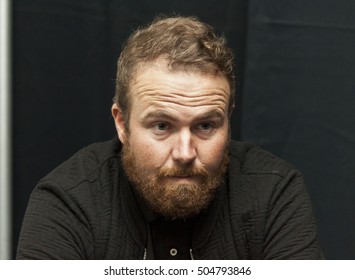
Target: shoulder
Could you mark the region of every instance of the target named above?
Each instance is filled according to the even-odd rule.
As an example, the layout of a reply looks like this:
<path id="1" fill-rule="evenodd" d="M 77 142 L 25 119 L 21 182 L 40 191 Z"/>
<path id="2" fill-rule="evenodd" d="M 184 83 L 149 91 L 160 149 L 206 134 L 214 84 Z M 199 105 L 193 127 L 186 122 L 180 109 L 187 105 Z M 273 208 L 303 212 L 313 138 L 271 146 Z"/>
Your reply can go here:
<path id="1" fill-rule="evenodd" d="M 301 173 L 289 163 L 253 144 L 233 141 L 230 148 L 229 185 L 229 202 L 232 224 L 237 236 L 244 234 L 249 243 L 254 245 L 250 250 L 251 258 L 256 259 L 316 259 L 322 257 L 316 237 L 316 228 L 313 215 L 311 202 Z M 241 234 L 237 229 L 243 230 Z"/>
<path id="2" fill-rule="evenodd" d="M 229 174 L 228 179 L 231 198 L 244 201 L 239 204 L 244 205 L 245 201 L 249 202 L 256 201 L 263 201 L 268 204 L 282 194 L 299 193 L 305 192 L 305 188 L 302 175 L 293 165 L 254 144 L 244 142 L 232 141 L 230 147 L 229 155 L 230 153 Z M 249 200 L 244 198 L 249 196 Z"/>
<path id="3" fill-rule="evenodd" d="M 114 170 L 118 169 L 118 160 L 121 147 L 119 141 L 115 139 L 109 141 L 92 144 L 82 149 L 76 153 L 70 158 L 61 164 L 40 181 L 38 185 L 53 185 L 59 187 L 65 191 L 69 191 L 78 186 L 84 184 L 92 184 L 99 180 L 103 176 L 111 176 L 108 174 L 112 174 L 112 169 Z"/>
<path id="4" fill-rule="evenodd" d="M 236 167 L 243 174 L 275 175 L 281 177 L 286 177 L 289 172 L 295 169 L 291 164 L 256 145 L 248 142 L 236 141 L 232 140 L 230 146 L 230 159 L 232 172 Z"/>
<path id="5" fill-rule="evenodd" d="M 51 213 L 53 217 L 65 212 L 68 220 L 71 215 L 73 221 L 80 221 L 84 224 L 89 221 L 94 231 L 105 228 L 110 224 L 109 218 L 112 212 L 112 204 L 117 202 L 120 183 L 118 181 L 120 170 L 120 145 L 118 139 L 105 142 L 92 144 L 82 149 L 75 154 L 56 168 L 40 181 L 32 192 L 29 203 L 29 207 L 30 211 L 41 211 L 41 216 Z M 35 210 L 38 208 L 42 210 Z"/>
<path id="6" fill-rule="evenodd" d="M 120 166 L 119 159 L 120 147 L 117 139 L 105 142 L 93 144 L 82 149 L 52 171 L 38 183 L 31 195 L 23 223 L 18 254 L 18 258 L 53 259 L 82 259 L 101 258 L 105 255 L 108 237 L 111 233 L 111 217 L 117 214 L 120 209 L 112 207 L 115 202 L 117 206 L 117 188 L 118 184 L 117 180 Z"/>

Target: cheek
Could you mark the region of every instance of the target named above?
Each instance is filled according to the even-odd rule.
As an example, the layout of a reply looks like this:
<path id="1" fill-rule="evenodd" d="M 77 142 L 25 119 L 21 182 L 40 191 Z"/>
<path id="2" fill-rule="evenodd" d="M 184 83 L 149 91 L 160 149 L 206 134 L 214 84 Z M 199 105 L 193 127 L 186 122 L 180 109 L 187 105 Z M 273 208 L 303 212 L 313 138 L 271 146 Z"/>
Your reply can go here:
<path id="1" fill-rule="evenodd" d="M 138 161 L 139 165 L 145 168 L 146 170 L 150 170 L 155 168 L 159 168 L 164 165 L 165 159 L 166 161 L 165 151 L 161 144 L 153 143 L 147 139 L 145 140 L 137 140 L 142 138 L 134 138 L 137 139 L 130 142 L 131 147 L 135 156 L 136 161 Z"/>
<path id="2" fill-rule="evenodd" d="M 150 162 L 146 159 L 154 159 L 153 154 L 154 156 L 154 152 L 151 148 L 151 146 L 146 144 L 142 141 L 138 143 L 132 143 L 131 146 L 135 155 L 136 159 L 140 161 L 141 163 L 145 163 L 146 164 Z"/>
<path id="3" fill-rule="evenodd" d="M 214 169 L 220 168 L 219 167 L 221 163 L 227 147 L 228 139 L 227 137 L 222 137 L 215 139 L 213 142 L 205 143 L 199 147 L 199 158 L 201 162 L 205 165 L 205 167 L 211 170 L 216 170 Z"/>

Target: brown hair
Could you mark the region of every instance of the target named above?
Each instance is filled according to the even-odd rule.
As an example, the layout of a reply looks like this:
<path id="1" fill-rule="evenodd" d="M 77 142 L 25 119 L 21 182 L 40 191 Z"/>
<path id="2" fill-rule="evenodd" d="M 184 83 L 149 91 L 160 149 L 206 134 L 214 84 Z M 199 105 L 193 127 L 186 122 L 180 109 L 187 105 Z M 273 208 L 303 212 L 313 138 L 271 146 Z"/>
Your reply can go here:
<path id="1" fill-rule="evenodd" d="M 121 109 L 126 125 L 129 121 L 129 111 L 130 107 L 128 94 L 129 90 L 129 84 L 136 70 L 138 65 L 163 57 L 167 62 L 170 69 L 177 70 L 181 69 L 199 71 L 210 73 L 222 73 L 227 79 L 229 83 L 231 91 L 231 95 L 229 105 L 229 114 L 234 106 L 235 92 L 233 66 L 233 55 L 231 50 L 227 47 L 225 38 L 217 36 L 213 28 L 194 17 L 158 17 L 151 24 L 135 31 L 127 40 L 124 45 L 118 61 L 116 84 L 116 90 L 114 100 Z"/>

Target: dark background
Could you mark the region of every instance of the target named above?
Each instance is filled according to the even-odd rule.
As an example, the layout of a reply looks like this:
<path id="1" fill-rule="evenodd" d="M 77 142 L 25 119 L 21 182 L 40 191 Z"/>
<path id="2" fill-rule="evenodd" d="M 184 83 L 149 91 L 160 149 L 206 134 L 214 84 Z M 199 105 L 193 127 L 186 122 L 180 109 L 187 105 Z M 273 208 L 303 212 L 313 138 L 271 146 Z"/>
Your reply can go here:
<path id="1" fill-rule="evenodd" d="M 79 149 L 91 143 L 106 140 L 116 136 L 110 113 L 111 101 L 114 94 L 114 83 L 117 59 L 123 42 L 133 30 L 142 24 L 147 23 L 160 13 L 186 15 L 194 15 L 214 26 L 218 32 L 224 33 L 236 56 L 238 81 L 236 110 L 232 118 L 232 133 L 234 138 L 253 142 L 289 161 L 303 172 L 312 199 L 319 230 L 319 238 L 327 259 L 355 259 L 355 73 L 355 1 L 303 0 L 298 1 L 284 0 L 263 1 L 259 0 L 150 1 L 136 0 L 125 1 L 115 0 L 13 0 L 13 7 L 13 140 L 13 168 L 14 172 L 13 209 L 13 252 L 14 256 L 22 220 L 30 193 L 37 182 L 51 170 Z"/>

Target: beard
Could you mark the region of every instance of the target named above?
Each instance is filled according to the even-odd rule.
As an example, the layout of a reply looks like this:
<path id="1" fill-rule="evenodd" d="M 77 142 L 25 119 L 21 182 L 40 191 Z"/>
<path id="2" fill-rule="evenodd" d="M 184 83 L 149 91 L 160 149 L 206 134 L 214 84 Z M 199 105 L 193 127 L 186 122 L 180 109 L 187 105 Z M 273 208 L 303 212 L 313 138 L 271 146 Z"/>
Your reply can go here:
<path id="1" fill-rule="evenodd" d="M 151 209 L 169 219 L 184 218 L 188 218 L 199 214 L 202 210 L 207 208 L 211 201 L 214 197 L 217 190 L 222 184 L 226 173 L 229 160 L 227 148 L 220 164 L 215 172 L 209 172 L 203 167 L 196 167 L 190 164 L 181 165 L 171 168 L 162 168 L 153 172 L 148 172 L 143 164 L 138 161 L 135 156 L 128 140 L 123 146 L 121 156 L 124 168 L 129 180 L 134 186 L 147 203 Z M 191 183 L 173 183 L 173 177 L 189 177 L 194 179 Z"/>

